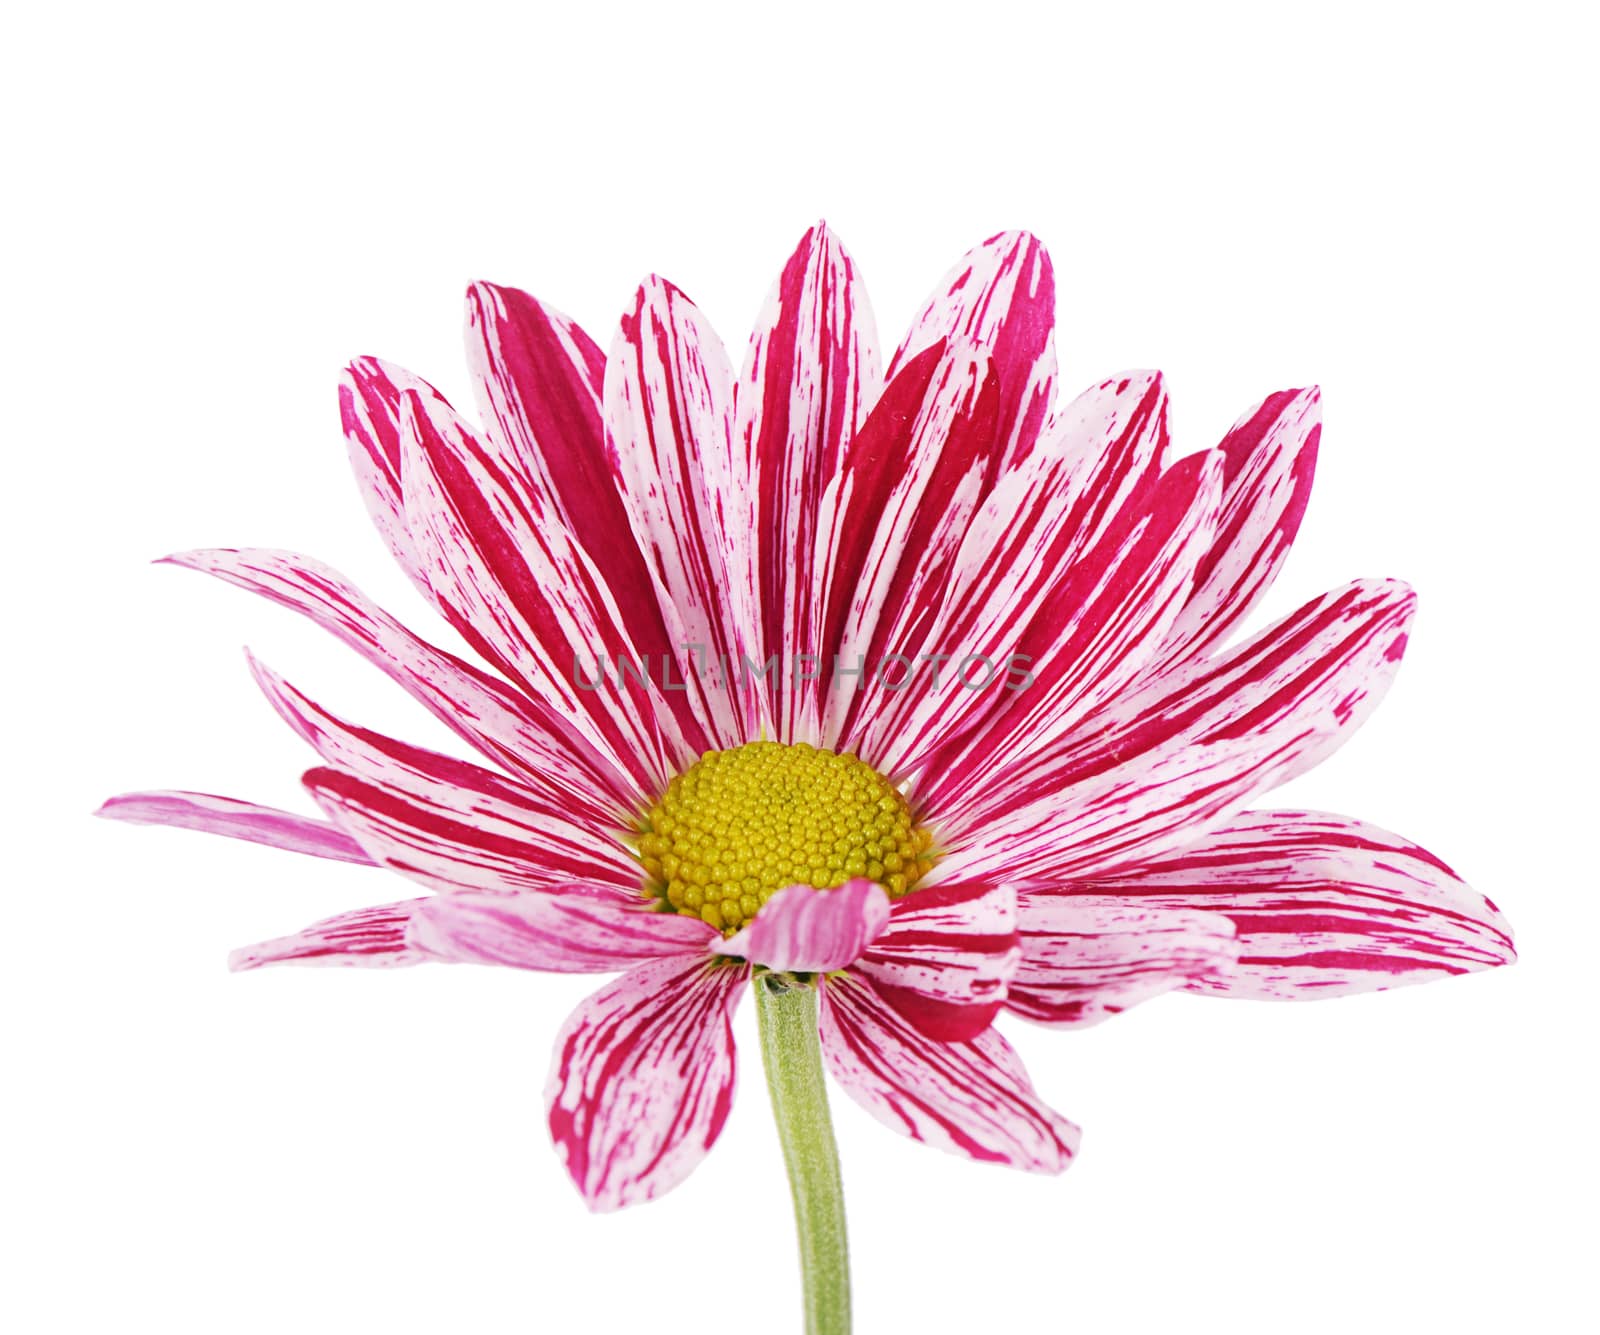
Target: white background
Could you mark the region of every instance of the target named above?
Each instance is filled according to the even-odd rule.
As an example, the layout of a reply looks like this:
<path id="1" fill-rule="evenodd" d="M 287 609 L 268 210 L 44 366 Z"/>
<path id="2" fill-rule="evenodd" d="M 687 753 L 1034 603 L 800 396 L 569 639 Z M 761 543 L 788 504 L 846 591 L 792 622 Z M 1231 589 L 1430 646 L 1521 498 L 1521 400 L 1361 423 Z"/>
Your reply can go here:
<path id="1" fill-rule="evenodd" d="M 1423 608 L 1399 683 L 1360 737 L 1283 799 L 1362 815 L 1425 842 L 1503 905 L 1519 931 L 1519 966 L 1419 989 L 1302 1007 L 1169 997 L 1085 1034 L 1011 1028 L 1043 1092 L 1087 1129 L 1081 1162 L 1057 1180 L 974 1166 L 895 1138 L 839 1099 L 861 1331 L 1592 1331 L 1597 897 L 1591 854 L 1596 311 L 1593 43 L 1577 5 L 1453 6 L 1017 6 L 986 0 L 952 9 L 747 4 L 727 7 L 34 6 L 8 20 L 4 76 L 6 768 L 4 1298 L 12 1331 L 329 1332 L 795 1329 L 798 1300 L 788 1206 L 745 1008 L 744 1089 L 715 1155 L 674 1195 L 621 1216 L 589 1217 L 550 1152 L 540 1104 L 551 1036 L 592 981 L 479 970 L 224 972 L 227 949 L 403 890 L 381 874 L 204 837 L 90 821 L 103 795 L 138 787 L 192 787 L 307 809 L 296 776 L 311 761 L 248 683 L 242 643 L 339 711 L 427 742 L 442 735 L 377 674 L 281 610 L 150 558 L 194 545 L 276 544 L 316 553 L 436 635 L 363 517 L 335 418 L 334 376 L 353 354 L 390 356 L 467 402 L 458 301 L 469 278 L 523 285 L 580 318 L 604 344 L 635 283 L 654 268 L 686 288 L 737 349 L 787 251 L 818 215 L 840 231 L 867 276 L 886 343 L 961 250 L 1002 227 L 1032 228 L 1055 256 L 1064 389 L 1132 365 L 1168 371 L 1179 444 L 1201 449 L 1268 390 L 1318 379 L 1327 409 L 1317 495 L 1263 619 L 1354 575 L 1399 574 L 1416 584 Z"/>

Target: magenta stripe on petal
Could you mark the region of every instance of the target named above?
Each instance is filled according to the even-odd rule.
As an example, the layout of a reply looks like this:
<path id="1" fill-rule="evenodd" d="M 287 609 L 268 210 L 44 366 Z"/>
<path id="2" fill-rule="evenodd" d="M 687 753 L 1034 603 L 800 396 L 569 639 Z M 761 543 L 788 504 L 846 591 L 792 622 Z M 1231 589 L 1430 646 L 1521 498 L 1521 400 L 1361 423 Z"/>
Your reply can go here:
<path id="1" fill-rule="evenodd" d="M 1042 242 L 1024 231 L 999 233 L 968 252 L 944 278 L 914 320 L 888 371 L 892 376 L 914 356 L 941 340 L 963 339 L 988 350 L 998 371 L 1000 458 L 1009 469 L 1029 454 L 1049 411 L 1057 369 L 1053 338 L 1055 287 L 1051 262 Z"/>
<path id="2" fill-rule="evenodd" d="M 1051 1025 L 1085 1025 L 1095 1023 L 1150 997 L 1208 978 L 1225 977 L 1240 953 L 1233 922 L 1222 914 L 1143 907 L 1080 891 L 1089 887 L 1069 886 L 1054 890 L 1035 890 L 1020 898 L 1018 916 L 1023 957 L 1009 988 L 1006 1007 L 1030 1019 Z"/>
<path id="3" fill-rule="evenodd" d="M 851 1097 L 881 1122 L 903 1135 L 947 1151 L 1031 1171 L 1058 1173 L 1068 1166 L 1078 1146 L 1079 1130 L 1039 1100 L 1017 1055 L 992 1027 L 970 1041 L 946 1042 L 929 1038 L 907 1023 L 863 978 L 847 974 L 828 978 L 821 988 L 821 1036 L 827 1069 Z"/>
<path id="4" fill-rule="evenodd" d="M 1008 887 L 989 885 L 942 885 L 920 890 L 896 902 L 888 926 L 852 968 L 872 982 L 879 996 L 925 1036 L 945 1040 L 971 1039 L 989 1025 L 1005 997 L 1007 983 L 1020 958 L 1017 931 L 1016 894 Z"/>
<path id="5" fill-rule="evenodd" d="M 612 346 L 604 384 L 608 460 L 674 646 L 695 646 L 705 668 L 686 672 L 686 696 L 704 709 L 712 744 L 726 748 L 755 737 L 762 708 L 757 691 L 738 687 L 742 662 L 756 654 L 757 595 L 752 583 L 756 498 L 743 456 L 735 463 L 732 438 L 732 371 L 723 346 L 702 315 L 681 291 L 657 277 L 641 286 Z"/>
<path id="6" fill-rule="evenodd" d="M 406 932 L 414 909 L 421 901 L 414 901 L 375 906 L 340 914 L 318 922 L 293 935 L 263 942 L 234 951 L 229 958 L 229 967 L 235 971 L 246 971 L 270 965 L 287 964 L 306 966 L 375 967 L 406 966 L 426 962 L 427 955 L 411 946 Z"/>
<path id="7" fill-rule="evenodd" d="M 1117 876 L 1095 879 L 1075 888 L 1137 910 L 1198 910 L 1226 915 L 1237 926 L 1241 956 L 1234 969 L 1195 981 L 1196 989 L 1237 998 L 1310 999 L 1380 989 L 1511 963 L 1516 957 L 1509 926 L 1494 904 L 1462 882 L 1452 870 L 1420 846 L 1368 823 L 1328 813 L 1268 810 L 1242 814 L 1193 844 Z"/>
<path id="8" fill-rule="evenodd" d="M 459 891 L 421 903 L 411 923 L 411 943 L 431 957 L 446 961 L 497 965 L 554 972 L 605 972 L 622 970 L 652 959 L 673 956 L 703 956 L 715 931 L 697 918 L 658 910 L 656 902 L 606 887 L 568 885 L 537 892 Z"/>
<path id="9" fill-rule="evenodd" d="M 756 918 L 737 933 L 711 947 L 716 954 L 743 958 L 777 971 L 825 972 L 840 969 L 857 959 L 882 931 L 890 916 L 890 901 L 884 889 L 873 881 L 857 878 L 833 889 L 818 890 L 806 885 L 792 885 L 778 890 L 762 905 Z"/>
<path id="10" fill-rule="evenodd" d="M 358 843 L 334 825 L 277 809 L 217 795 L 184 791 L 146 791 L 110 797 L 94 814 L 128 823 L 162 825 L 211 833 L 313 856 L 367 865 L 376 865 Z"/>
<path id="11" fill-rule="evenodd" d="M 294 553 L 262 549 L 217 549 L 173 555 L 167 562 L 207 573 L 303 614 L 379 668 L 455 732 L 489 758 L 521 775 L 529 784 L 574 805 L 575 811 L 620 812 L 635 808 L 643 798 L 639 787 L 543 701 L 525 697 L 495 678 L 412 634 L 330 567 Z"/>
<path id="12" fill-rule="evenodd" d="M 456 871 L 447 865 L 455 858 L 478 869 L 468 884 L 497 888 L 497 883 L 476 878 L 491 865 L 483 856 L 493 850 L 493 865 L 503 866 L 512 886 L 582 880 L 636 890 L 641 880 L 638 864 L 620 847 L 613 825 L 572 812 L 517 779 L 350 724 L 327 712 L 253 658 L 250 663 L 259 685 L 283 718 L 330 766 L 357 781 L 359 790 L 337 784 L 317 795 L 336 820 L 382 861 L 416 876 L 435 889 L 440 876 L 453 889 Z M 360 791 L 367 800 L 344 803 L 338 794 Z M 385 812 L 385 819 L 374 821 L 376 811 Z"/>
<path id="13" fill-rule="evenodd" d="M 758 319 L 743 372 L 735 388 L 735 439 L 755 488 L 755 541 L 745 550 L 758 562 L 754 573 L 740 578 L 756 590 L 764 662 L 773 653 L 785 667 L 799 654 L 816 654 L 821 646 L 829 564 L 817 540 L 822 498 L 840 469 L 844 452 L 879 392 L 878 347 L 870 307 L 850 256 L 825 223 L 807 231 L 776 282 Z M 819 702 L 815 684 L 780 669 L 769 691 L 779 740 L 816 740 L 819 734 Z"/>
<path id="14" fill-rule="evenodd" d="M 644 964 L 618 978 L 580 1004 L 558 1035 L 546 1096 L 550 1131 L 567 1171 L 592 1211 L 609 1211 L 650 1200 L 680 1183 L 710 1150 L 723 1128 L 735 1091 L 735 1055 L 731 1019 L 749 976 L 747 968 L 702 959 L 665 959 Z"/>

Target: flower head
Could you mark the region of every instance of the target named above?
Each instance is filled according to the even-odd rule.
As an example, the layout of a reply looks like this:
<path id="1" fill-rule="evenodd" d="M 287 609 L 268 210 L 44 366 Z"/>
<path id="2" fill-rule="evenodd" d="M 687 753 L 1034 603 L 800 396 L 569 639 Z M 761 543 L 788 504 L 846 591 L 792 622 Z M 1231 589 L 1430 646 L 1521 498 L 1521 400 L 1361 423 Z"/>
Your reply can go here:
<path id="1" fill-rule="evenodd" d="M 1127 372 L 1057 403 L 1050 260 L 1033 237 L 1003 233 L 970 252 L 935 291 L 882 373 L 873 322 L 852 260 L 821 225 L 806 234 L 769 295 L 740 373 L 684 293 L 654 277 L 639 289 L 606 355 L 575 323 L 521 291 L 479 284 L 468 295 L 468 344 L 482 427 L 469 423 L 424 380 L 373 358 L 349 366 L 339 392 L 351 459 L 378 531 L 420 592 L 470 646 L 475 663 L 418 638 L 329 568 L 289 552 L 224 550 L 171 557 L 306 614 L 391 676 L 480 755 L 480 764 L 411 745 L 336 717 L 253 659 L 257 683 L 322 762 L 304 778 L 326 821 L 197 793 L 133 794 L 107 803 L 107 816 L 195 828 L 400 872 L 429 894 L 336 917 L 235 954 L 234 965 L 471 963 L 619 975 L 580 1006 L 558 1036 L 548 1091 L 549 1126 L 575 1184 L 597 1210 L 649 1199 L 679 1182 L 716 1141 L 732 1101 L 735 1061 L 730 1018 L 749 982 L 816 991 L 827 1069 L 850 1095 L 898 1132 L 977 1158 L 1055 1172 L 1072 1159 L 1078 1131 L 1043 1103 L 992 1020 L 1003 1007 L 1042 1024 L 1082 1025 L 1177 987 L 1234 996 L 1325 996 L 1485 967 L 1512 959 L 1509 931 L 1495 908 L 1419 847 L 1345 816 L 1244 808 L 1336 747 L 1378 702 L 1405 648 L 1414 597 L 1394 581 L 1357 580 L 1242 641 L 1230 638 L 1276 575 L 1306 506 L 1321 424 L 1316 390 L 1272 394 L 1209 452 L 1174 457 L 1160 376 Z"/>

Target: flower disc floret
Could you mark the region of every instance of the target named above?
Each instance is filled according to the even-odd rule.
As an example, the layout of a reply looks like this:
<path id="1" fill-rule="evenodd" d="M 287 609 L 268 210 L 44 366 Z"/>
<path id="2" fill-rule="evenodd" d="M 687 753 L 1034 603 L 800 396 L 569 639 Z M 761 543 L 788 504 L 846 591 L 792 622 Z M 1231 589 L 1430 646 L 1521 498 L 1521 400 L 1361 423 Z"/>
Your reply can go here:
<path id="1" fill-rule="evenodd" d="M 826 891 L 859 877 L 877 881 L 893 899 L 903 897 L 932 866 L 930 833 L 916 822 L 900 789 L 855 756 L 798 744 L 759 741 L 722 751 L 709 751 L 671 782 L 643 820 L 638 851 L 652 888 L 674 911 L 699 917 L 713 927 L 730 934 L 751 921 L 774 892 L 794 883 Z"/>

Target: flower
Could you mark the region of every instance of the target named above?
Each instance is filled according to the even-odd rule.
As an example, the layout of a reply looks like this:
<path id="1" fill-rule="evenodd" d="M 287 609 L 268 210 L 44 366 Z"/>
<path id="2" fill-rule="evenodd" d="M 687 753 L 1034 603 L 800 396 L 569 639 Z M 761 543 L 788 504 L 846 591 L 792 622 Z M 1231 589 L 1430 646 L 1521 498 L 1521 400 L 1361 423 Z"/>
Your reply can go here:
<path id="1" fill-rule="evenodd" d="M 220 550 L 171 557 L 304 613 L 386 672 L 490 762 L 482 765 L 410 745 L 337 718 L 253 659 L 260 688 L 323 762 L 304 777 L 327 822 L 194 792 L 129 794 L 105 804 L 108 817 L 188 827 L 400 872 L 434 894 L 339 916 L 235 954 L 233 965 L 465 962 L 620 975 L 581 1005 L 559 1034 L 547 1096 L 552 1135 L 580 1192 L 598 1210 L 649 1199 L 681 1181 L 717 1139 L 734 1091 L 731 1015 L 747 983 L 815 990 L 827 1069 L 850 1095 L 897 1131 L 972 1157 L 1057 1172 L 1073 1157 L 1078 1130 L 1044 1104 L 992 1019 L 1001 1008 L 1049 1025 L 1087 1024 L 1166 990 L 1277 998 L 1335 995 L 1491 966 L 1513 959 L 1509 930 L 1495 908 L 1420 847 L 1345 816 L 1243 808 L 1336 747 L 1378 702 L 1402 656 L 1414 597 L 1395 581 L 1357 580 L 1236 644 L 1229 638 L 1269 586 L 1300 524 L 1321 428 L 1316 390 L 1272 394 L 1209 452 L 1172 458 L 1160 375 L 1128 372 L 1056 404 L 1052 266 L 1034 237 L 1006 232 L 968 253 L 927 302 L 881 376 L 873 321 L 851 258 L 823 225 L 806 233 L 770 294 L 738 376 L 701 314 L 678 289 L 654 277 L 641 286 L 606 356 L 572 321 L 520 291 L 479 283 L 468 292 L 468 345 L 484 429 L 471 427 L 427 382 L 375 358 L 353 362 L 340 385 L 344 428 L 366 505 L 395 559 L 484 666 L 420 640 L 331 569 L 289 552 Z"/>

